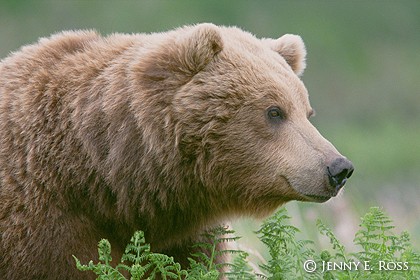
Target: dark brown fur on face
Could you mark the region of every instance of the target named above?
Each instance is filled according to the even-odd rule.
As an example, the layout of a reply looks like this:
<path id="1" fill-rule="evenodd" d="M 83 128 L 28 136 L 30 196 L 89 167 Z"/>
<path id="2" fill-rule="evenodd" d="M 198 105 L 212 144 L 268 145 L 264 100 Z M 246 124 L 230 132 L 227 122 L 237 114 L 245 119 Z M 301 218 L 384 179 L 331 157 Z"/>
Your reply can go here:
<path id="1" fill-rule="evenodd" d="M 5 279 L 84 279 L 95 276 L 76 271 L 72 254 L 84 261 L 97 258 L 97 242 L 102 238 L 110 239 L 115 261 L 122 253 L 125 245 L 135 230 L 143 230 L 154 251 L 169 253 L 185 266 L 192 246 L 203 231 L 231 217 L 241 215 L 264 216 L 291 199 L 310 200 L 307 195 L 334 196 L 328 188 L 325 167 L 329 159 L 340 154 L 307 122 L 307 114 L 311 111 L 304 86 L 297 75 L 303 73 L 305 52 L 301 38 L 291 35 L 275 40 L 259 40 L 240 29 L 203 25 L 189 26 L 166 33 L 129 35 L 115 34 L 104 38 L 94 32 L 64 32 L 23 48 L 2 61 L 0 67 L 0 273 Z M 274 104 L 281 107 L 288 118 L 280 124 L 267 122 L 266 109 Z"/>

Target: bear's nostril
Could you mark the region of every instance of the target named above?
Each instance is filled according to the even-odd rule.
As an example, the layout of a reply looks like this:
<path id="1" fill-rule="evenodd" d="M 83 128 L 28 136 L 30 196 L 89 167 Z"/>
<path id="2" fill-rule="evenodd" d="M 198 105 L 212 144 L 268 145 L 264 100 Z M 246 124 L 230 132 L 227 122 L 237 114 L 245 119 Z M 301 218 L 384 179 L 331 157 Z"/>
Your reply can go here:
<path id="1" fill-rule="evenodd" d="M 337 191 L 344 186 L 344 185 L 347 180 L 352 174 L 354 170 L 354 168 L 351 162 L 345 158 L 337 158 L 327 167 L 327 171 L 330 185 Z"/>
<path id="2" fill-rule="evenodd" d="M 340 183 L 345 179 L 346 179 L 349 173 L 349 170 L 348 169 L 344 169 L 344 170 L 335 176 L 334 177 L 338 180 L 336 181 Z"/>
<path id="3" fill-rule="evenodd" d="M 353 173 L 354 169 L 353 169 L 349 171 L 346 177 L 346 178 L 350 178 Z"/>

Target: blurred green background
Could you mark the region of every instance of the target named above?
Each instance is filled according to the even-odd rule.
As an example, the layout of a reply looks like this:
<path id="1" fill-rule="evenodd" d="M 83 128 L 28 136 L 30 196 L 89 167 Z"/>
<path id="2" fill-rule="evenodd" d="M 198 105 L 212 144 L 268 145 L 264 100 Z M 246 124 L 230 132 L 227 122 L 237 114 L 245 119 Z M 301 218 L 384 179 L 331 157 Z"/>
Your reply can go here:
<path id="1" fill-rule="evenodd" d="M 418 248 L 420 244 L 420 16 L 420 1 L 232 1 L 123 1 L 90 0 L 80 1 L 62 0 L 12 1 L 0 0 L 0 58 L 4 57 L 22 45 L 32 43 L 39 38 L 61 30 L 95 28 L 103 34 L 115 32 L 133 33 L 163 31 L 183 25 L 204 22 L 226 25 L 236 25 L 261 37 L 278 37 L 285 33 L 294 33 L 303 36 L 308 52 L 308 66 L 303 79 L 309 91 L 312 104 L 318 113 L 313 121 L 323 135 L 355 164 L 355 173 L 340 196 L 324 204 L 291 202 L 287 206 L 295 225 L 303 229 L 302 237 L 314 239 L 319 246 L 325 242 L 316 236 L 315 219 L 321 218 L 332 226 L 342 242 L 350 247 L 361 216 L 372 206 L 381 206 L 397 224 L 396 232 L 407 229 L 411 233 L 414 244 Z M 243 237 L 244 246 L 259 249 L 260 245 L 251 231 L 258 228 L 258 222 L 244 219 L 234 225 Z"/>

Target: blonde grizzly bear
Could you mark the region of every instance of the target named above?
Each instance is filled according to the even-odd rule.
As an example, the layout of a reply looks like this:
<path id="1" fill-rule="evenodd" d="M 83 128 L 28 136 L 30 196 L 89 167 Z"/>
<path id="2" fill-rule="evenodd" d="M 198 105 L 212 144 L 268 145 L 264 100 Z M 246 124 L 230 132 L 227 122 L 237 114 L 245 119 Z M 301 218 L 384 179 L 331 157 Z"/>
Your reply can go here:
<path id="1" fill-rule="evenodd" d="M 4 279 L 90 279 L 96 276 L 76 271 L 73 254 L 84 262 L 97 257 L 97 242 L 102 238 L 110 239 L 116 259 L 135 230 L 143 230 L 154 251 L 170 254 L 185 266 L 192 245 L 203 231 L 230 218 L 244 215 L 261 217 L 271 213 L 282 204 L 291 200 L 323 202 L 336 195 L 353 171 L 352 164 L 321 136 L 308 120 L 313 113 L 304 84 L 299 78 L 305 67 L 305 46 L 298 35 L 285 35 L 277 39 L 259 39 L 237 28 L 200 24 L 164 33 L 128 35 L 118 34 L 103 37 L 92 31 L 64 32 L 25 47 L 1 61 L 0 68 L 0 276 Z"/>

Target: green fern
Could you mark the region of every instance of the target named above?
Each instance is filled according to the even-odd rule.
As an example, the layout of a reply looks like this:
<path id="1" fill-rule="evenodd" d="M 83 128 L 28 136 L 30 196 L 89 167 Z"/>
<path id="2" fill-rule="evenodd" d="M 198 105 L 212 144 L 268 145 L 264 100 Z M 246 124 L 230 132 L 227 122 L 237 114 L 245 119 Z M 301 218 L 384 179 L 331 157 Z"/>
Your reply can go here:
<path id="1" fill-rule="evenodd" d="M 344 245 L 342 245 L 333 233 L 331 229 L 326 226 L 322 221 L 318 219 L 316 224 L 318 229 L 321 234 L 328 237 L 332 246 L 332 248 L 335 252 L 334 256 L 329 252 L 325 250 L 320 255 L 321 259 L 324 263 L 333 262 L 341 262 L 348 263 L 356 261 L 352 258 L 347 257 L 347 253 L 346 253 Z M 343 270 L 337 272 L 335 276 L 331 271 L 324 271 L 324 279 L 350 279 L 350 280 L 354 279 L 350 270 Z"/>
<path id="2" fill-rule="evenodd" d="M 296 240 L 295 235 L 299 232 L 299 229 L 288 224 L 289 217 L 285 208 L 282 208 L 275 214 L 264 222 L 260 229 L 257 233 L 260 239 L 268 248 L 271 259 L 269 260 L 267 264 L 262 264 L 261 268 L 267 272 L 267 275 L 259 275 L 260 277 L 268 279 L 317 279 L 317 273 L 309 274 L 303 269 L 303 263 L 309 259 L 314 259 L 315 253 L 313 249 L 313 242 L 308 240 Z"/>
<path id="3" fill-rule="evenodd" d="M 419 268 L 420 270 L 419 255 L 411 248 L 409 236 L 407 232 L 403 232 L 399 237 L 391 232 L 394 227 L 391 219 L 387 216 L 378 207 L 373 207 L 362 219 L 361 227 L 354 240 L 355 244 L 360 246 L 362 250 L 353 254 L 347 254 L 344 247 L 335 236 L 329 228 L 324 225 L 320 220 L 317 223 L 320 233 L 328 237 L 333 247 L 333 253 L 324 250 L 321 254 L 321 259 L 325 262 L 331 262 L 336 263 L 343 262 L 348 264 L 349 262 L 359 263 L 357 269 L 349 270 L 335 270 L 322 272 L 324 279 L 420 279 Z M 390 269 L 385 268 L 387 264 L 390 265 Z"/>
<path id="4" fill-rule="evenodd" d="M 188 270 L 188 274 L 186 278 L 184 279 L 189 280 L 218 280 L 220 277 L 220 273 L 218 270 L 214 269 L 209 271 L 208 269 L 203 263 L 195 261 L 194 259 L 190 258 L 190 267 Z"/>
<path id="5" fill-rule="evenodd" d="M 356 233 L 355 244 L 359 245 L 364 249 L 357 254 L 359 259 L 368 261 L 377 260 L 381 260 L 392 261 L 396 252 L 402 249 L 402 247 L 398 245 L 398 238 L 389 231 L 395 227 L 391 225 L 392 221 L 381 211 L 376 207 L 374 207 L 362 218 L 361 229 Z"/>
<path id="6" fill-rule="evenodd" d="M 99 276 L 97 279 L 110 279 L 121 280 L 126 278 L 119 272 L 118 268 L 114 268 L 109 264 L 112 260 L 111 253 L 111 246 L 108 240 L 102 239 L 98 244 L 99 263 L 95 265 L 92 260 L 86 265 L 82 265 L 78 259 L 74 255 L 73 258 L 75 259 L 77 268 L 82 271 L 92 271 Z M 105 263 L 101 263 L 101 261 L 104 262 Z"/>
<path id="7" fill-rule="evenodd" d="M 187 271 L 181 269 L 180 264 L 175 262 L 174 259 L 163 254 L 153 253 L 150 252 L 150 245 L 145 243 L 144 233 L 138 230 L 131 239 L 121 259 L 121 263 L 116 266 L 115 268 L 111 266 L 111 247 L 109 242 L 104 239 L 100 241 L 98 247 L 99 259 L 99 263 L 95 264 L 91 261 L 86 265 L 82 265 L 78 259 L 74 256 L 77 268 L 82 271 L 92 271 L 99 276 L 97 279 L 106 279 L 119 280 L 126 279 L 121 271 L 127 271 L 130 275 L 132 280 L 138 280 L 146 278 L 151 279 L 155 279 L 158 275 L 163 279 L 181 279 L 188 275 Z M 129 261 L 130 265 L 125 264 Z"/>
<path id="8" fill-rule="evenodd" d="M 229 263 L 219 263 L 214 261 L 218 258 L 222 258 L 227 255 L 234 256 L 243 253 L 242 251 L 230 249 L 218 249 L 220 244 L 227 243 L 236 242 L 240 237 L 236 236 L 234 231 L 223 225 L 214 228 L 204 233 L 202 236 L 207 242 L 201 242 L 194 245 L 193 248 L 197 249 L 200 251 L 191 255 L 204 265 L 204 271 L 210 272 L 214 270 L 215 271 L 223 271 L 230 267 L 230 268 L 235 267 L 235 264 Z M 224 276 L 233 277 L 233 273 L 220 273 L 219 277 Z M 245 273 L 240 274 L 238 270 L 236 276 L 234 277 L 238 277 Z M 196 262 L 192 260 L 189 261 L 196 266 Z M 207 252 L 211 252 L 209 256 L 202 251 Z"/>
<path id="9" fill-rule="evenodd" d="M 214 280 L 224 277 L 233 280 L 248 280 L 260 278 L 273 280 L 288 279 L 323 279 L 327 280 L 390 279 L 402 279 L 415 280 L 420 279 L 420 254 L 412 248 L 409 235 L 406 231 L 399 235 L 392 234 L 394 227 L 390 218 L 383 213 L 379 208 L 373 207 L 362 219 L 361 228 L 356 234 L 354 241 L 361 248 L 359 252 L 351 254 L 346 252 L 345 248 L 327 226 L 318 220 L 317 225 L 319 232 L 329 238 L 332 249 L 323 251 L 319 254 L 314 251 L 312 241 L 295 239 L 299 229 L 289 224 L 290 219 L 285 209 L 281 209 L 274 215 L 265 221 L 257 233 L 261 241 L 267 246 L 271 258 L 265 263 L 259 265 L 265 274 L 257 274 L 252 271 L 247 261 L 248 253 L 238 250 L 218 249 L 222 243 L 237 241 L 239 237 L 235 236 L 233 231 L 224 226 L 218 227 L 205 233 L 202 237 L 205 242 L 198 243 L 194 247 L 198 252 L 192 255 L 190 259 L 190 266 L 186 271 L 171 257 L 161 254 L 150 252 L 150 245 L 146 243 L 143 232 L 139 231 L 135 233 L 127 247 L 120 263 L 115 267 L 111 267 L 111 246 L 107 240 L 101 240 L 98 245 L 99 263 L 95 264 L 91 261 L 86 265 L 82 265 L 79 260 L 75 257 L 77 269 L 84 271 L 92 271 L 98 275 L 98 279 L 126 279 L 123 274 L 127 271 L 132 280 L 147 279 L 154 279 L 158 276 L 163 279 Z M 326 263 L 352 263 L 361 263 L 356 269 L 335 269 L 322 271 L 321 267 Z M 217 263 L 216 259 L 224 255 L 235 257 L 233 263 Z M 304 263 L 309 260 L 318 268 L 312 272 L 305 272 Z M 363 267 L 366 261 L 369 265 L 369 269 Z"/>
<path id="10" fill-rule="evenodd" d="M 368 274 L 371 279 L 420 279 L 419 266 L 419 254 L 414 252 L 409 242 L 410 238 L 408 232 L 403 232 L 399 237 L 391 232 L 394 227 L 390 218 L 382 211 L 377 207 L 372 207 L 368 213 L 362 218 L 361 229 L 356 233 L 354 242 L 363 249 L 357 253 L 353 254 L 358 260 L 369 263 L 371 269 L 358 271 L 357 276 L 364 277 Z M 394 264 L 399 266 L 394 268 Z M 399 267 L 401 264 L 401 270 Z"/>
<path id="11" fill-rule="evenodd" d="M 229 278 L 227 279 L 238 280 L 254 280 L 256 279 L 256 275 L 252 272 L 252 270 L 249 266 L 247 261 L 248 253 L 241 251 L 240 251 L 234 259 L 233 263 L 231 265 L 231 271 L 230 271 L 224 274 Z"/>

